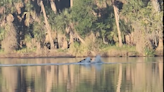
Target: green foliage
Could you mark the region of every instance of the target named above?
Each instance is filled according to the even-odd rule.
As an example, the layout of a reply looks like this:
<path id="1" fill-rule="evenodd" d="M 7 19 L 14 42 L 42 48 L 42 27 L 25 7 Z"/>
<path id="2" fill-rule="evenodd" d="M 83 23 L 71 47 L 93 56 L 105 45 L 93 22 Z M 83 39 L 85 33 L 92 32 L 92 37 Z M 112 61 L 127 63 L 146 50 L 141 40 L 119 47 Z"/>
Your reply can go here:
<path id="1" fill-rule="evenodd" d="M 52 22 L 50 22 L 52 26 L 53 30 L 54 28 L 61 31 L 63 32 L 61 33 L 65 33 L 66 26 L 67 28 L 71 22 L 71 18 L 72 18 L 70 14 L 71 11 L 68 9 L 63 10 L 59 15 L 58 13 L 53 19 L 51 18 L 53 20 L 49 20 Z"/>
<path id="2" fill-rule="evenodd" d="M 72 52 L 70 53 L 73 53 L 76 57 L 79 53 L 80 55 L 81 50 L 80 49 L 80 44 L 78 42 L 74 42 L 71 46 L 72 47 L 70 47 Z"/>
<path id="3" fill-rule="evenodd" d="M 2 50 L 0 46 L 0 54 L 5 52 L 4 51 L 3 48 Z"/>
<path id="4" fill-rule="evenodd" d="M 156 37 L 161 37 L 163 36 L 159 34 L 161 34 L 163 29 L 162 26 L 162 16 L 163 11 L 158 11 L 160 12 L 155 11 L 154 6 L 152 6 L 152 1 L 145 3 L 142 1 L 135 0 L 131 1 L 128 1 L 128 3 L 124 5 L 122 10 L 121 13 L 124 17 L 127 22 L 129 26 L 130 24 L 136 33 L 137 33 L 134 39 L 138 40 L 136 42 L 138 45 L 137 49 L 142 47 L 146 50 L 142 52 L 144 53 L 149 56 L 149 55 L 153 55 L 154 51 L 149 50 L 145 47 L 144 43 L 149 42 L 149 40 L 156 41 Z M 143 37 L 143 41 L 139 40 L 136 39 L 141 39 L 141 34 Z"/>
<path id="5" fill-rule="evenodd" d="M 1 5 L 8 4 L 12 4 L 12 0 L 1 0 L 0 3 Z"/>
<path id="6" fill-rule="evenodd" d="M 26 42 L 30 42 L 32 38 L 30 35 L 25 35 L 25 37 L 24 41 Z"/>
<path id="7" fill-rule="evenodd" d="M 114 40 L 114 36 L 117 36 L 117 33 L 115 25 L 115 19 L 114 18 L 113 7 L 111 6 L 106 5 L 108 6 L 105 8 L 100 9 L 101 16 L 99 17 L 98 18 L 96 21 L 95 25 L 96 29 L 95 30 L 99 32 L 100 32 L 101 37 L 107 38 L 109 42 Z"/>
<path id="8" fill-rule="evenodd" d="M 121 11 L 122 16 L 125 16 L 129 23 L 130 21 L 131 23 L 134 22 L 138 22 L 139 20 L 143 20 L 141 18 L 143 17 L 142 13 L 144 12 L 141 12 L 141 9 L 145 8 L 144 3 L 142 1 L 134 0 L 132 1 L 128 1 L 127 4 L 123 5 L 123 9 Z"/>
<path id="9" fill-rule="evenodd" d="M 144 50 L 146 56 L 154 56 L 155 54 L 155 50 L 147 48 L 145 48 L 145 52 Z"/>
<path id="10" fill-rule="evenodd" d="M 0 5 L 9 4 L 21 2 L 23 0 L 13 0 L 15 1 L 11 0 L 1 0 L 0 3 Z"/>
<path id="11" fill-rule="evenodd" d="M 33 7 L 30 0 L 25 4 L 25 10 L 28 12 L 34 7 L 34 5 Z"/>
<path id="12" fill-rule="evenodd" d="M 17 53 L 31 53 L 36 51 L 36 48 L 22 48 L 21 50 L 17 50 Z"/>
<path id="13" fill-rule="evenodd" d="M 128 50 L 132 47 L 124 46 L 124 44 L 122 48 L 117 48 L 118 40 L 118 35 L 115 20 L 114 14 L 113 7 L 110 0 L 73 0 L 74 2 L 73 7 L 68 9 L 64 9 L 61 11 L 55 14 L 52 10 L 50 6 L 50 1 L 43 1 L 45 8 L 46 14 L 52 30 L 52 33 L 61 33 L 65 35 L 69 42 L 69 31 L 72 31 L 74 39 L 76 36 L 76 32 L 84 40 L 87 45 L 85 45 L 79 42 L 75 42 L 69 50 L 72 50 L 74 55 L 86 54 L 88 50 L 91 51 L 101 49 L 107 49 L 105 50 L 114 49 L 123 49 Z M 143 39 L 146 43 L 146 40 L 150 40 L 148 37 L 154 33 L 156 38 L 162 37 L 163 27 L 163 22 L 162 24 L 163 16 L 163 1 L 160 1 L 159 3 L 161 7 L 161 11 L 158 13 L 154 11 L 151 0 L 146 1 L 140 0 L 125 0 L 128 2 L 123 4 L 123 8 L 119 10 L 119 20 L 120 28 L 122 36 L 122 41 L 124 36 L 131 33 L 133 31 L 138 32 L 138 34 L 143 36 Z M 0 28 L 0 43 L 4 38 L 5 34 L 5 30 L 2 28 L 6 28 L 6 33 L 9 29 L 6 24 L 1 23 L 3 21 L 6 19 L 6 15 L 10 14 L 14 15 L 14 22 L 19 24 L 15 24 L 16 32 L 20 33 L 17 38 L 20 38 L 19 35 L 23 36 L 21 39 L 21 41 L 30 43 L 33 40 L 44 43 L 46 34 L 45 30 L 43 14 L 39 14 L 40 10 L 40 6 L 35 2 L 29 0 L 25 3 L 21 0 L 0 0 L 0 6 L 4 6 L 5 10 L 0 16 L 0 25 L 1 24 L 5 25 Z M 15 3 L 23 3 L 23 7 L 21 10 L 21 15 L 17 14 L 17 9 L 16 11 Z M 152 56 L 154 53 L 154 51 L 144 47 L 143 52 L 148 56 Z M 36 15 L 41 22 L 39 23 L 34 20 Z M 93 31 L 93 36 L 89 39 L 89 34 Z M 137 46 L 143 47 L 142 43 Z M 138 39 L 136 35 L 134 39 Z M 60 50 L 59 50 L 59 52 L 65 52 Z M 38 13 L 35 15 L 34 12 Z M 70 30 L 65 30 L 70 28 Z M 131 51 L 135 51 L 134 49 Z M 105 40 L 107 43 L 106 45 Z M 54 34 L 51 35 L 54 36 Z M 21 51 L 24 52 L 24 50 Z"/>
<path id="14" fill-rule="evenodd" d="M 76 31 L 82 36 L 85 37 L 86 35 L 86 34 L 90 33 L 88 32 L 92 30 L 91 29 L 95 20 L 96 20 L 96 18 L 93 14 L 94 6 L 93 0 L 75 0 L 74 2 L 74 6 L 72 7 L 72 11 L 71 13 L 73 21 L 74 22 Z"/>
<path id="15" fill-rule="evenodd" d="M 5 31 L 5 29 L 1 28 L 0 29 L 0 42 L 4 39 Z"/>
<path id="16" fill-rule="evenodd" d="M 69 49 L 70 53 L 71 53 L 75 56 L 79 56 L 84 55 L 84 56 L 88 54 L 87 53 L 88 49 L 87 46 L 81 44 L 77 42 L 74 42 L 70 47 L 70 51 Z"/>
<path id="17" fill-rule="evenodd" d="M 124 45 L 121 47 L 113 45 L 108 46 L 110 45 L 106 46 L 105 45 L 102 49 L 101 47 L 102 51 L 115 50 L 124 51 L 122 50 L 131 51 L 135 52 L 136 51 L 135 46 L 132 46 Z"/>
<path id="18" fill-rule="evenodd" d="M 14 5 L 14 3 L 19 3 L 23 1 L 21 0 L 1 0 L 0 2 L 0 6 L 4 6 L 5 8 L 5 14 L 13 13 L 17 10 L 16 9 Z"/>
<path id="19" fill-rule="evenodd" d="M 44 40 L 45 38 L 45 33 L 46 33 L 43 27 L 43 24 L 42 23 L 34 22 L 33 25 L 33 30 L 34 38 L 38 39 L 36 40 L 40 42 Z"/>
<path id="20" fill-rule="evenodd" d="M 132 26 L 136 26 L 136 24 L 140 25 L 141 26 L 137 28 L 144 30 L 142 31 L 156 31 L 154 30 L 158 28 L 156 27 L 160 28 L 159 27 L 158 25 L 162 25 L 158 23 L 162 23 L 162 15 L 161 17 L 162 13 L 161 11 L 159 14 L 155 13 L 152 5 L 150 1 L 147 5 L 147 7 L 142 1 L 134 0 L 133 1 L 129 1 L 127 2 L 129 3 L 124 5 L 122 11 L 120 12 L 124 15 L 121 16 L 125 16 L 128 21 L 129 22 L 130 22 Z M 161 31 L 161 26 L 160 29 Z"/>

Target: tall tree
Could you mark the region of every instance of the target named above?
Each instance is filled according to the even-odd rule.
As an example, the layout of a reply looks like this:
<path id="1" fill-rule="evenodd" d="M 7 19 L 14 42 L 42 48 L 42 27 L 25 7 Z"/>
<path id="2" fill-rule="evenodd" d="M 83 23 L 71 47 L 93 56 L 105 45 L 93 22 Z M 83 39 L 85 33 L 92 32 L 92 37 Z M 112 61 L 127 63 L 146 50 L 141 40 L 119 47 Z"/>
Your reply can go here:
<path id="1" fill-rule="evenodd" d="M 115 1 L 113 1 L 113 7 L 115 16 L 115 20 L 117 28 L 119 41 L 119 46 L 121 47 L 122 46 L 122 42 L 121 33 L 119 25 L 119 10 L 117 6 L 117 2 Z"/>
<path id="2" fill-rule="evenodd" d="M 17 49 L 18 47 L 17 36 L 17 32 L 15 28 L 13 23 L 14 19 L 13 15 L 12 14 L 8 14 L 6 18 L 7 19 L 7 23 L 5 27 L 5 36 L 2 43 L 2 47 L 4 50 L 4 51 L 8 53 L 9 52 L 11 52 Z"/>
<path id="3" fill-rule="evenodd" d="M 160 10 L 160 6 L 158 0 L 151 0 L 152 4 L 156 13 L 157 11 L 159 14 Z"/>
<path id="4" fill-rule="evenodd" d="M 72 9 L 73 5 L 73 1 L 75 0 L 70 0 L 70 6 Z"/>
<path id="5" fill-rule="evenodd" d="M 157 23 L 160 23 L 160 24 L 157 24 L 159 27 L 158 27 L 158 30 L 156 30 L 156 33 L 158 35 L 159 38 L 159 41 L 158 41 L 158 47 L 157 48 L 156 51 L 159 51 L 160 52 L 160 51 L 163 51 L 163 33 L 162 33 L 162 30 L 159 29 L 162 29 L 162 25 L 161 24 L 162 24 L 162 17 L 161 17 L 161 21 Z M 154 10 L 155 10 L 155 13 L 159 14 L 155 16 L 161 16 L 159 15 L 161 10 L 160 8 L 160 5 L 159 3 L 158 0 L 151 0 L 151 2 Z M 161 26 L 160 25 L 161 25 Z"/>
<path id="6" fill-rule="evenodd" d="M 43 1 L 41 0 L 40 3 L 40 4 L 43 14 L 45 22 L 45 24 L 49 38 L 50 43 L 51 45 L 51 49 L 55 48 L 54 47 L 54 43 L 51 33 L 51 28 L 48 22 L 45 10 L 43 3 Z"/>
<path id="7" fill-rule="evenodd" d="M 57 9 L 55 4 L 54 1 L 55 0 L 50 0 L 51 9 L 53 10 L 55 14 L 57 13 Z"/>

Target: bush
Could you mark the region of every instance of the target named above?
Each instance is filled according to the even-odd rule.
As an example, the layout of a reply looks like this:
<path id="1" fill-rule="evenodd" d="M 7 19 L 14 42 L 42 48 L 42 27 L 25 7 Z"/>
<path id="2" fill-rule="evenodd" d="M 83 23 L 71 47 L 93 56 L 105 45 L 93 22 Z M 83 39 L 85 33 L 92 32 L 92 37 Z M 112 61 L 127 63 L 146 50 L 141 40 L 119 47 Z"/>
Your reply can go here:
<path id="1" fill-rule="evenodd" d="M 144 50 L 146 56 L 154 56 L 155 54 L 155 50 L 147 48 L 145 48 L 145 52 Z"/>
<path id="2" fill-rule="evenodd" d="M 15 28 L 12 23 L 9 22 L 6 26 L 5 29 L 5 36 L 2 42 L 2 47 L 4 50 L 4 51 L 8 53 L 9 52 L 11 52 L 17 49 L 18 49 L 17 37 L 17 33 L 15 29 Z"/>

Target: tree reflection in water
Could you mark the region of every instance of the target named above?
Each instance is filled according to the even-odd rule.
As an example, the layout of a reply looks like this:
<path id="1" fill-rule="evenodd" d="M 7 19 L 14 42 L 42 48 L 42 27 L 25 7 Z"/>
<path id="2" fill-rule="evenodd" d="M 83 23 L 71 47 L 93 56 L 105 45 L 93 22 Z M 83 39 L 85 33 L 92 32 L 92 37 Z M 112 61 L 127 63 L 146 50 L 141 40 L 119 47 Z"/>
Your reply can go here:
<path id="1" fill-rule="evenodd" d="M 162 92 L 163 90 L 163 61 L 162 63 L 163 58 L 148 58 L 150 59 L 144 58 L 103 58 L 104 63 L 105 62 L 114 62 L 118 61 L 123 62 L 133 62 L 135 63 L 119 64 L 100 64 L 86 65 L 71 65 L 53 66 L 55 65 L 49 66 L 36 66 L 16 67 L 0 67 L 0 92 L 121 92 L 142 92 L 143 90 L 146 92 Z M 45 63 L 49 62 L 51 63 L 64 61 L 65 62 L 74 62 L 79 60 L 81 59 L 55 59 L 51 58 L 53 59 L 1 59 L 0 62 L 1 64 L 18 63 Z M 143 63 L 138 63 L 141 62 Z"/>

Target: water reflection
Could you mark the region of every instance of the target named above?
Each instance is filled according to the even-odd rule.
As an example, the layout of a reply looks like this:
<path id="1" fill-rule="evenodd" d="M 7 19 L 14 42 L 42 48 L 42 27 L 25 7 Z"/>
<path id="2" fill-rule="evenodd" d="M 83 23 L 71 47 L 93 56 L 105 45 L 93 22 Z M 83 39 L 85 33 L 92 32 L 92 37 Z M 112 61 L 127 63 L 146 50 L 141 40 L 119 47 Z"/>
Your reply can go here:
<path id="1" fill-rule="evenodd" d="M 87 65 L 89 64 L 83 65 L 71 65 L 53 66 L 55 65 L 47 66 L 37 66 L 15 67 L 0 67 L 0 92 L 163 92 L 163 58 L 102 58 L 104 62 L 133 62 L 135 63 L 115 64 L 101 64 Z M 44 63 L 71 62 L 75 62 L 81 60 L 81 58 L 63 59 L 56 59 L 50 58 L 48 59 L 1 59 L 0 62 L 2 64 L 7 64 L 11 63 L 16 64 L 23 63 L 38 63 L 36 64 Z"/>

